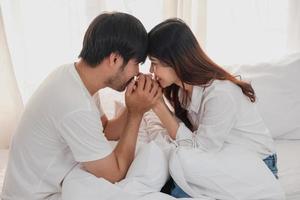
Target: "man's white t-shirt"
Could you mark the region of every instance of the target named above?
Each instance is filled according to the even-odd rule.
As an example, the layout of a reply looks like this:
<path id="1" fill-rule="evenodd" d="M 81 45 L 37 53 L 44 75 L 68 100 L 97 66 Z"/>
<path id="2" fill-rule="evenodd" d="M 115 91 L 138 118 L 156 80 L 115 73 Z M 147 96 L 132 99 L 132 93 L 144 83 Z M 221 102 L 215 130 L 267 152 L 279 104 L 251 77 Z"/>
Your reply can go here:
<path id="1" fill-rule="evenodd" d="M 103 128 L 100 119 L 102 112 L 97 102 L 90 94 L 84 85 L 73 64 L 69 64 L 60 67 L 48 76 L 31 98 L 26 106 L 17 130 L 13 138 L 10 150 L 10 154 L 3 189 L 2 199 L 5 200 L 31 199 L 49 199 L 59 194 L 63 179 L 74 166 L 81 162 L 91 161 L 103 158 L 111 153 L 112 149 L 103 133 Z"/>

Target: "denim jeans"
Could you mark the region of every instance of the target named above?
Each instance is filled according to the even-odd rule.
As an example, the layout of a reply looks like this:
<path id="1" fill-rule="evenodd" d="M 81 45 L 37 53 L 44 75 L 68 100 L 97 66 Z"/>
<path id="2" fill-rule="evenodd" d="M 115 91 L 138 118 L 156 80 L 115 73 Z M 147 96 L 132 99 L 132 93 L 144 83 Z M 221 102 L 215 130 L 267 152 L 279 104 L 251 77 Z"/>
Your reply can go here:
<path id="1" fill-rule="evenodd" d="M 278 175 L 277 160 L 277 155 L 275 154 L 269 156 L 263 160 L 268 167 L 277 179 L 278 179 Z M 173 181 L 174 185 L 172 189 L 171 190 L 171 196 L 172 196 L 176 198 L 187 198 L 191 197 L 187 194 Z"/>
<path id="2" fill-rule="evenodd" d="M 274 175 L 276 178 L 277 179 L 278 179 L 278 175 L 277 160 L 277 154 L 274 154 L 269 156 L 263 160 L 268 167 Z"/>

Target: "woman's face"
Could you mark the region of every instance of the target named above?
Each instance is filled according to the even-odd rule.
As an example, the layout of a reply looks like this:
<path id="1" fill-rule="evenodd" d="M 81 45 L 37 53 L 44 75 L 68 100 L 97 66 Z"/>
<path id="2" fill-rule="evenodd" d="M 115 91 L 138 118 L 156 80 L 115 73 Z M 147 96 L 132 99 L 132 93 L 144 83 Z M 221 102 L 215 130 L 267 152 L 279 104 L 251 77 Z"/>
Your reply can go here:
<path id="1" fill-rule="evenodd" d="M 178 82 L 178 78 L 174 69 L 162 62 L 154 57 L 149 57 L 151 61 L 150 72 L 153 73 L 154 73 L 156 79 L 159 83 L 162 88 L 168 87 L 169 86 L 173 84 Z"/>

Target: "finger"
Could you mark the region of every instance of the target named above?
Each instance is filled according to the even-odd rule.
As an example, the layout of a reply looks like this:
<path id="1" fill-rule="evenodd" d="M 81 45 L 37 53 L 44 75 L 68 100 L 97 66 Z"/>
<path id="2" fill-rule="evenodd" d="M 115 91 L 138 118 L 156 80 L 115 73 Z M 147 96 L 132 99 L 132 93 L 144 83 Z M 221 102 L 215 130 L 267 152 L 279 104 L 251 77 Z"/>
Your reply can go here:
<path id="1" fill-rule="evenodd" d="M 147 77 L 148 78 L 151 80 L 152 80 L 151 86 L 150 89 L 150 93 L 153 86 L 153 78 L 152 74 L 145 74 Z"/>
<path id="2" fill-rule="evenodd" d="M 146 74 L 145 75 L 151 79 L 153 79 L 153 75 L 150 73 Z"/>
<path id="3" fill-rule="evenodd" d="M 133 78 L 128 85 L 126 90 L 125 95 L 127 95 L 131 94 L 134 90 L 135 86 L 136 88 L 135 84 L 135 80 Z"/>
<path id="4" fill-rule="evenodd" d="M 139 72 L 135 77 L 137 78 L 134 80 L 138 81 L 140 76 L 145 75 L 143 73 Z"/>
<path id="5" fill-rule="evenodd" d="M 143 91 L 145 86 L 145 81 L 146 83 L 145 76 L 144 75 L 140 75 L 137 82 L 137 88 L 139 91 Z"/>
<path id="6" fill-rule="evenodd" d="M 150 92 L 152 85 L 152 79 L 148 76 L 146 76 L 145 89 L 145 91 Z"/>

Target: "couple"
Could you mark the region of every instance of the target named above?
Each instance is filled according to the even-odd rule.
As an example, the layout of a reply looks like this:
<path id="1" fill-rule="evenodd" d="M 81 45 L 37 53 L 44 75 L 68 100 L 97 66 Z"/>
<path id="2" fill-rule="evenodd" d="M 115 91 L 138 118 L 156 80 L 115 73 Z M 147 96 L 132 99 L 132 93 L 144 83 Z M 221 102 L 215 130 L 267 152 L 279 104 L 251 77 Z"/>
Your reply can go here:
<path id="1" fill-rule="evenodd" d="M 3 190 L 2 200 L 33 199 L 48 199 L 59 196 L 64 179 L 75 165 L 81 163 L 86 171 L 97 177 L 101 177 L 112 183 L 122 180 L 134 158 L 135 149 L 139 127 L 144 113 L 151 109 L 156 113 L 172 139 L 176 141 L 192 137 L 198 148 L 204 153 L 222 151 L 224 146 L 233 144 L 252 152 L 263 161 L 277 178 L 276 155 L 272 138 L 255 108 L 255 93 L 250 84 L 237 79 L 212 61 L 203 51 L 188 26 L 179 19 L 169 19 L 154 27 L 148 34 L 140 21 L 131 15 L 120 13 L 104 13 L 95 18 L 86 31 L 78 62 L 59 67 L 46 78 L 28 102 L 11 144 L 9 160 Z M 101 108 L 100 100 L 96 97 L 97 92 L 106 87 L 119 91 L 125 91 L 126 108 L 118 118 L 108 120 Z M 155 74 L 155 79 L 139 73 L 139 64 L 143 62 L 148 55 L 151 61 L 150 72 Z M 171 193 L 174 197 L 190 197 L 174 182 Z M 170 112 L 163 99 L 163 94 L 174 108 L 174 113 Z M 107 140 L 119 140 L 117 145 L 113 150 Z M 138 76 L 137 80 L 132 77 Z"/>

